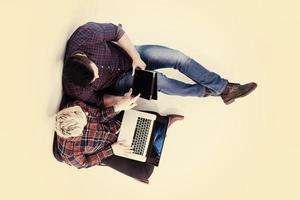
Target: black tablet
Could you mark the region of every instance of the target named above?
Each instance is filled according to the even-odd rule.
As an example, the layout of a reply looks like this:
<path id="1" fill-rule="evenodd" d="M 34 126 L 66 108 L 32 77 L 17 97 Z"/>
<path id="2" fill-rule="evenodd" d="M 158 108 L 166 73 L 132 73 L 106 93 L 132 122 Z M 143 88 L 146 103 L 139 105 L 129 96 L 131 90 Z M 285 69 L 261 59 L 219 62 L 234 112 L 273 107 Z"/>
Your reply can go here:
<path id="1" fill-rule="evenodd" d="M 157 73 L 153 71 L 147 70 L 136 69 L 135 71 L 133 83 L 133 95 L 135 96 L 139 94 L 141 94 L 140 97 L 149 100 L 153 99 L 157 100 Z"/>

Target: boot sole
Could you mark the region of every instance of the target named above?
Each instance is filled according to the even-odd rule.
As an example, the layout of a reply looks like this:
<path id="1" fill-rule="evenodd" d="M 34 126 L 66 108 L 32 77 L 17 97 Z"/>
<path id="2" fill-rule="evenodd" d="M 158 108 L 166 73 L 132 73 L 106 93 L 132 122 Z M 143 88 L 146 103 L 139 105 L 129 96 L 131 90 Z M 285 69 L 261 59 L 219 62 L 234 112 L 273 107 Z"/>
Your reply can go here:
<path id="1" fill-rule="evenodd" d="M 227 105 L 228 105 L 234 102 L 235 100 L 236 99 L 242 97 L 244 97 L 248 95 L 253 91 L 256 89 L 257 85 L 254 86 L 256 87 L 254 87 L 246 93 L 242 95 L 236 97 L 225 102 L 223 102 Z"/>
<path id="2" fill-rule="evenodd" d="M 134 178 L 136 180 L 140 182 L 145 184 L 149 184 L 149 180 L 145 180 Z"/>

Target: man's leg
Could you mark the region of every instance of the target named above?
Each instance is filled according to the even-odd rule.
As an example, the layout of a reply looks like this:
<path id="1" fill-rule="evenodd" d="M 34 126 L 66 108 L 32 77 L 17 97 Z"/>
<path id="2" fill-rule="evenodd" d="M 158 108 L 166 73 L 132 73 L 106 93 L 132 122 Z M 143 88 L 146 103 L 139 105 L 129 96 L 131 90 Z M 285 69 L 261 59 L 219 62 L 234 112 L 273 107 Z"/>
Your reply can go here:
<path id="1" fill-rule="evenodd" d="M 157 85 L 158 91 L 162 92 L 169 95 L 188 96 L 204 96 L 205 92 L 205 88 L 202 86 L 198 84 L 190 84 L 186 83 L 173 79 L 169 78 L 163 74 L 159 72 L 157 72 Z M 116 95 L 122 95 L 127 92 L 129 91 L 129 90 L 133 85 L 133 81 L 132 72 L 130 71 L 121 76 L 116 82 L 116 83 L 104 92 Z"/>
<path id="2" fill-rule="evenodd" d="M 162 68 L 173 68 L 177 69 L 183 73 L 196 82 L 195 84 L 190 84 L 170 78 L 159 72 L 158 71 L 157 82 L 158 91 L 162 92 L 169 95 L 188 96 L 205 96 L 206 92 L 205 87 L 209 88 L 213 94 L 218 95 L 223 91 L 227 84 L 227 80 L 223 79 L 218 75 L 212 72 L 210 72 L 198 63 L 192 59 L 180 52 L 176 50 L 161 46 L 157 45 L 136 45 L 135 47 L 139 53 L 142 59 L 146 64 L 148 70 L 154 70 Z M 131 70 L 121 76 L 114 85 L 109 88 L 106 92 L 117 95 L 121 95 L 128 91 L 133 84 L 133 80 L 131 74 Z"/>
<path id="3" fill-rule="evenodd" d="M 229 104 L 237 98 L 246 96 L 256 88 L 257 84 L 252 82 L 244 85 L 228 83 L 228 80 L 222 78 L 217 74 L 208 70 L 191 58 L 179 51 L 162 46 L 156 45 L 143 45 L 137 46 L 136 44 L 136 48 L 144 62 L 146 63 L 147 67 L 146 69 L 153 70 L 164 68 L 172 68 L 177 69 L 184 74 L 196 82 L 196 84 L 189 84 L 173 79 L 166 77 L 163 73 L 158 73 L 158 83 L 157 81 L 158 90 L 169 95 L 190 96 L 206 96 L 210 95 L 217 96 L 221 96 L 225 104 Z M 117 95 L 122 95 L 132 87 L 133 83 L 131 72 L 131 70 L 121 76 L 113 86 L 109 88 L 107 92 Z"/>
<path id="4" fill-rule="evenodd" d="M 164 68 L 173 68 L 178 70 L 197 83 L 198 87 L 194 87 L 203 94 L 204 87 L 208 88 L 212 93 L 214 95 L 220 95 L 225 88 L 228 82 L 226 79 L 221 78 L 217 73 L 211 72 L 205 68 L 200 64 L 193 59 L 179 51 L 166 47 L 158 45 L 141 45 L 139 46 L 135 46 L 141 57 L 144 62 L 146 63 L 147 67 L 146 69 L 153 70 Z M 173 81 L 170 81 L 175 91 L 174 85 L 179 88 L 186 87 L 190 88 L 192 85 L 183 85 L 182 82 L 178 83 Z M 193 94 L 196 89 L 191 90 L 193 91 L 187 91 Z M 169 92 L 174 94 L 174 90 Z M 185 94 L 181 96 L 189 96 Z M 195 96 L 197 95 L 188 95 L 191 96 Z M 203 95 L 198 95 L 199 96 Z"/>

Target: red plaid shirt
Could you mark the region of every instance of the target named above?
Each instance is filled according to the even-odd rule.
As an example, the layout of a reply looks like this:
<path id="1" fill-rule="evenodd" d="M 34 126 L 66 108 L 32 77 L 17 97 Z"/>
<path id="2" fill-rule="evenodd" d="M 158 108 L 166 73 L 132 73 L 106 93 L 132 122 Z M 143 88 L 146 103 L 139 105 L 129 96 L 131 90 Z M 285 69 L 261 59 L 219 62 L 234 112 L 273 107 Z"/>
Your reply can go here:
<path id="1" fill-rule="evenodd" d="M 121 122 L 114 118 L 117 114 L 113 107 L 105 108 L 102 110 L 92 107 L 80 101 L 76 101 L 68 104 L 66 107 L 71 107 L 77 105 L 81 107 L 83 111 L 87 113 L 87 124 L 84 128 L 82 136 L 73 137 L 67 138 L 63 138 L 57 135 L 57 143 L 58 149 L 65 163 L 75 166 L 77 168 L 87 168 L 95 165 L 99 165 L 103 159 L 114 154 L 110 145 L 117 140 L 117 134 L 116 134 L 120 127 Z"/>
<path id="2" fill-rule="evenodd" d="M 62 83 L 65 94 L 71 97 L 94 105 L 101 106 L 103 102 L 102 95 L 99 91 L 111 86 L 120 76 L 122 74 L 132 68 L 132 59 L 123 49 L 112 41 L 118 41 L 122 37 L 125 32 L 122 28 L 111 23 L 98 23 L 90 22 L 79 27 L 72 35 L 68 41 L 65 54 L 65 60 L 76 53 L 83 53 L 96 64 L 99 70 L 99 78 L 90 85 L 83 87 L 76 85 L 64 77 Z"/>

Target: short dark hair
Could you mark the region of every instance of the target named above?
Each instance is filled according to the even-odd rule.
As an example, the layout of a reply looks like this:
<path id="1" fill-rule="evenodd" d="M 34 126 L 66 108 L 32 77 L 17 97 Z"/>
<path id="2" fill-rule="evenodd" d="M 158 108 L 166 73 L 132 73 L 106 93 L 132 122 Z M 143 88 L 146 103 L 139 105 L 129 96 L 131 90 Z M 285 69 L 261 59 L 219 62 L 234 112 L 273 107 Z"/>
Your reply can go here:
<path id="1" fill-rule="evenodd" d="M 81 86 L 86 86 L 93 80 L 94 76 L 94 74 L 90 66 L 89 66 L 91 62 L 87 57 L 80 55 L 75 55 L 70 57 L 65 61 L 63 69 L 63 78 L 67 78 L 68 79 L 74 83 Z"/>

